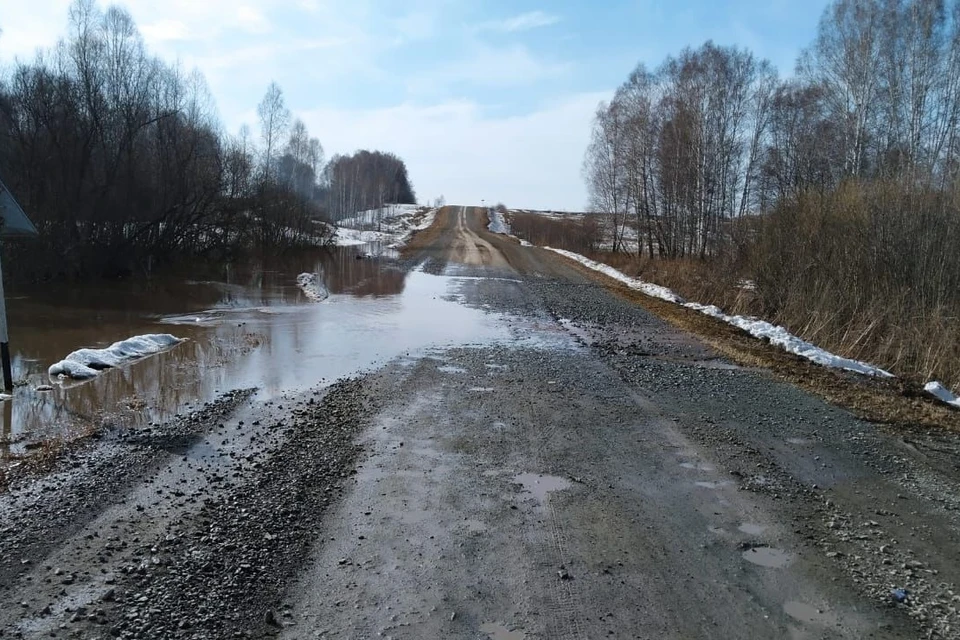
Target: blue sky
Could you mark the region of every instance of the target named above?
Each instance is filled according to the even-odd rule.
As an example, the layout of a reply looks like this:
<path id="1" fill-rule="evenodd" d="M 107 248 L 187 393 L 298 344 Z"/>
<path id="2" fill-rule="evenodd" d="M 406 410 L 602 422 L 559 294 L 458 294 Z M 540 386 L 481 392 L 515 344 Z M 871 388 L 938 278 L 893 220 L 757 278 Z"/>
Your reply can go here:
<path id="1" fill-rule="evenodd" d="M 204 73 L 226 128 L 234 133 L 243 122 L 256 127 L 255 108 L 271 79 L 280 83 L 292 112 L 302 117 L 329 154 L 366 147 L 394 151 L 406 160 L 420 200 L 443 195 L 452 203 L 506 202 L 509 206 L 579 210 L 587 200 L 580 169 L 593 111 L 641 60 L 654 68 L 667 55 L 708 40 L 748 47 L 789 75 L 799 50 L 810 43 L 827 0 L 673 0 L 518 1 L 380 0 L 120 0 L 134 18 L 152 52 Z M 29 59 L 37 48 L 50 46 L 65 30 L 69 0 L 0 0 L 0 64 L 8 64 L 15 56 Z"/>

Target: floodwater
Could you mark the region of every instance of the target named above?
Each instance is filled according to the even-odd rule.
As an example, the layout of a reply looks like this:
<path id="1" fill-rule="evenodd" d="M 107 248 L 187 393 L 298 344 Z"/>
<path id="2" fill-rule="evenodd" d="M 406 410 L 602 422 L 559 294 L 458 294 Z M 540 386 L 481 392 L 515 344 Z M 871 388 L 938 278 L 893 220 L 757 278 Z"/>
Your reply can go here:
<path id="1" fill-rule="evenodd" d="M 262 400 L 286 391 L 304 389 L 370 368 L 401 355 L 435 346 L 488 343 L 510 337 L 502 316 L 459 304 L 461 279 L 403 270 L 389 259 L 356 259 L 368 247 L 344 247 L 265 262 L 195 271 L 179 277 L 9 292 L 8 311 L 15 388 L 13 400 L 2 403 L 0 454 L 20 454 L 29 443 L 107 425 L 129 426 L 162 421 L 231 389 L 256 388 Z M 93 380 L 82 382 L 51 380 L 47 368 L 81 347 L 104 347 L 119 340 L 147 333 L 170 333 L 187 340 L 168 351 L 103 372 Z M 332 295 L 322 303 L 310 302 L 296 285 L 296 276 L 303 272 L 318 272 Z M 37 391 L 40 385 L 53 385 L 53 391 Z"/>

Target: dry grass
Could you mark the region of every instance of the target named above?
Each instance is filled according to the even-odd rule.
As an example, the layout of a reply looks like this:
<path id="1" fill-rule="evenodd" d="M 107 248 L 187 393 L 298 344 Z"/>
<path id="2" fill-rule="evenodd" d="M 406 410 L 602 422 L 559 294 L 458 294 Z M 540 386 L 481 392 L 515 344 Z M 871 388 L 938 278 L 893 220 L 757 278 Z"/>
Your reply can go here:
<path id="1" fill-rule="evenodd" d="M 888 182 L 852 182 L 829 194 L 807 194 L 792 202 L 783 203 L 770 215 L 763 218 L 750 251 L 748 267 L 756 282 L 761 314 L 817 344 L 848 357 L 869 361 L 917 382 L 936 379 L 955 389 L 960 388 L 960 250 L 960 227 L 955 223 L 960 209 L 960 193 L 945 193 L 911 183 Z"/>
<path id="2" fill-rule="evenodd" d="M 592 253 L 598 249 L 602 238 L 602 233 L 596 218 L 591 216 L 550 217 L 533 213 L 511 212 L 508 218 L 512 233 L 538 246 L 549 246 L 585 254 Z"/>
<path id="3" fill-rule="evenodd" d="M 52 470 L 60 459 L 66 454 L 80 446 L 91 434 L 87 433 L 75 440 L 57 436 L 41 440 L 31 447 L 29 452 L 22 455 L 10 454 L 0 458 L 0 493 L 6 492 L 15 481 L 25 478 L 42 475 Z"/>

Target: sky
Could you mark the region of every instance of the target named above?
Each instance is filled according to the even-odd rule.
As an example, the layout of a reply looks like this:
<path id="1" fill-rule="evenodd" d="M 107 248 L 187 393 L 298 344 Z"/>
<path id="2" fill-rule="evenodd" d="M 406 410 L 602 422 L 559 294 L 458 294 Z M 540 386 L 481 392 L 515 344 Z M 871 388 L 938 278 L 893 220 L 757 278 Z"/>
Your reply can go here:
<path id="1" fill-rule="evenodd" d="M 825 0 L 393 0 L 119 0 L 137 24 L 151 53 L 204 74 L 226 130 L 235 133 L 244 122 L 256 129 L 256 108 L 271 80 L 280 84 L 288 107 L 323 144 L 327 156 L 367 148 L 394 152 L 405 160 L 419 200 L 425 203 L 443 195 L 449 204 L 503 203 L 514 207 L 582 211 L 588 198 L 580 170 L 593 114 L 640 61 L 654 68 L 667 56 L 707 41 L 745 47 L 776 64 L 782 75 L 791 75 L 797 54 L 812 41 Z M 53 45 L 66 31 L 69 0 L 0 0 L 0 66 L 33 58 L 37 50 Z"/>

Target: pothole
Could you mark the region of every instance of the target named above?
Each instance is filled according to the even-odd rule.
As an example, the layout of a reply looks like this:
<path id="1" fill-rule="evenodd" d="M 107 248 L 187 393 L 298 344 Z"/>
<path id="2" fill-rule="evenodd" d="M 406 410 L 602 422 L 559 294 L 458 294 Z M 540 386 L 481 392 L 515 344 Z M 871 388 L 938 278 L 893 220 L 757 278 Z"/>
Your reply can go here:
<path id="1" fill-rule="evenodd" d="M 694 483 L 697 487 L 716 490 L 716 489 L 720 489 L 733 483 L 726 481 L 698 481 Z"/>
<path id="2" fill-rule="evenodd" d="M 756 565 L 768 568 L 783 568 L 792 563 L 793 555 L 789 553 L 775 548 L 761 546 L 748 549 L 742 553 L 742 557 L 749 562 Z"/>
<path id="3" fill-rule="evenodd" d="M 515 476 L 513 482 L 521 485 L 524 491 L 530 493 L 540 502 L 544 502 L 550 492 L 568 489 L 571 485 L 569 480 L 560 477 L 547 475 L 528 473 L 523 473 Z"/>
<path id="4" fill-rule="evenodd" d="M 707 463 L 701 462 L 684 462 L 679 464 L 681 467 L 687 469 L 700 471 L 711 472 L 715 470 L 715 467 Z"/>
<path id="5" fill-rule="evenodd" d="M 791 617 L 798 621 L 810 624 L 814 624 L 824 626 L 836 626 L 839 622 L 838 615 L 827 609 L 820 609 L 806 603 L 795 601 L 788 601 L 783 606 L 784 612 Z"/>

